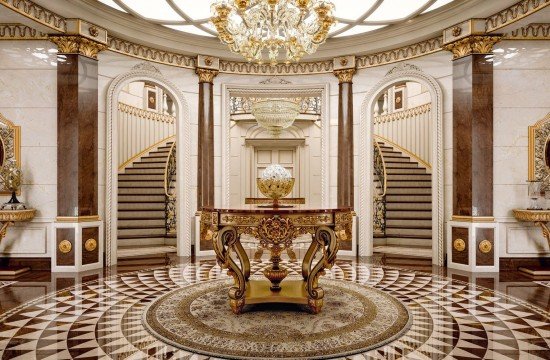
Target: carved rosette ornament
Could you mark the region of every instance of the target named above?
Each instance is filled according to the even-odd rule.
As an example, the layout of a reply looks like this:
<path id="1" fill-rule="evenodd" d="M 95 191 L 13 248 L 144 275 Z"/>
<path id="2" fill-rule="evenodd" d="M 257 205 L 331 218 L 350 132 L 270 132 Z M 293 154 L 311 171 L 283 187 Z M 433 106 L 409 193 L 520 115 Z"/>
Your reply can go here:
<path id="1" fill-rule="evenodd" d="M 453 60 L 461 58 L 469 55 L 476 54 L 488 54 L 492 52 L 494 45 L 502 39 L 502 36 L 498 35 L 491 36 L 479 35 L 471 36 L 456 41 L 443 46 L 444 49 L 453 53 Z"/>
<path id="2" fill-rule="evenodd" d="M 109 47 L 107 45 L 94 41 L 81 36 L 75 35 L 52 35 L 47 38 L 58 46 L 58 54 L 76 54 L 88 57 L 97 60 L 97 56 L 99 52 L 107 49 Z"/>
<path id="3" fill-rule="evenodd" d="M 353 77 L 356 71 L 356 69 L 351 69 L 336 70 L 335 69 L 334 74 L 338 79 L 340 84 L 341 83 L 352 83 Z"/>
<path id="4" fill-rule="evenodd" d="M 199 83 L 213 83 L 214 78 L 218 75 L 219 71 L 217 70 L 198 68 L 196 68 L 196 74 L 198 75 L 199 79 Z"/>

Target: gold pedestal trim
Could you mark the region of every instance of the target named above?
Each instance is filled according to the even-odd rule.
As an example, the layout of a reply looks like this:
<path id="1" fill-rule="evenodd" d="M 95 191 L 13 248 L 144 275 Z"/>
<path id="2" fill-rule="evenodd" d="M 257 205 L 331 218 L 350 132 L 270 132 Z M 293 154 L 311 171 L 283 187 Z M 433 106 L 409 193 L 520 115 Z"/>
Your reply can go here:
<path id="1" fill-rule="evenodd" d="M 57 216 L 56 218 L 56 222 L 71 223 L 91 222 L 100 221 L 100 219 L 99 215 L 92 215 L 90 216 Z"/>
<path id="2" fill-rule="evenodd" d="M 467 216 L 453 215 L 452 217 L 452 221 L 462 222 L 479 223 L 484 223 L 495 222 L 495 218 L 491 216 Z"/>

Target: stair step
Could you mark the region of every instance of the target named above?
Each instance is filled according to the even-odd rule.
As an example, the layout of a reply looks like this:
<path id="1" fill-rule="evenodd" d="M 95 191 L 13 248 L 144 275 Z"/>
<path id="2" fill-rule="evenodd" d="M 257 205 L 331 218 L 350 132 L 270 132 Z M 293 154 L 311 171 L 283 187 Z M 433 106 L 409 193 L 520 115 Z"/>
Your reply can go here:
<path id="1" fill-rule="evenodd" d="M 419 188 L 399 188 L 389 187 L 391 188 L 387 188 L 386 194 L 389 195 L 431 195 L 432 190 L 431 187 Z"/>
<path id="2" fill-rule="evenodd" d="M 148 156 L 140 159 L 140 162 L 143 163 L 166 163 L 167 156 Z"/>
<path id="3" fill-rule="evenodd" d="M 427 174 L 388 174 L 388 181 L 407 181 L 405 180 L 414 181 L 427 181 L 431 182 L 431 175 Z"/>
<path id="4" fill-rule="evenodd" d="M 431 210 L 431 203 L 387 203 L 386 205 L 386 209 L 389 210 L 421 210 L 425 211 L 427 210 Z"/>
<path id="5" fill-rule="evenodd" d="M 396 187 L 405 188 L 427 188 L 427 187 L 431 188 L 431 181 L 421 181 L 401 180 L 397 180 L 389 179 L 388 178 L 387 183 L 388 188 L 392 187 L 392 188 Z"/>
<path id="6" fill-rule="evenodd" d="M 119 219 L 117 224 L 119 229 L 126 228 L 135 228 L 152 227 L 156 227 L 165 226 L 165 218 L 155 219 L 140 219 L 142 218 L 134 219 Z"/>
<path id="7" fill-rule="evenodd" d="M 142 181 L 144 180 L 139 181 L 121 180 L 119 179 L 118 185 L 119 189 L 124 188 L 159 188 L 164 189 L 164 181 Z"/>
<path id="8" fill-rule="evenodd" d="M 164 210 L 165 206 L 164 202 L 162 203 L 154 203 L 156 202 L 148 203 L 133 203 L 119 202 L 118 207 L 119 210 Z"/>
<path id="9" fill-rule="evenodd" d="M 387 219 L 386 224 L 387 227 L 412 227 L 431 228 L 432 226 L 432 220 L 430 219 L 423 220 L 419 219 Z"/>
<path id="10" fill-rule="evenodd" d="M 152 168 L 126 168 L 124 173 L 127 174 L 139 174 L 158 175 L 163 175 L 164 177 L 165 168 L 163 167 L 158 167 Z"/>
<path id="11" fill-rule="evenodd" d="M 137 162 L 132 165 L 132 167 L 126 168 L 129 169 L 129 168 L 136 169 L 165 169 L 166 162 Z"/>
<path id="12" fill-rule="evenodd" d="M 398 162 L 396 163 L 386 163 L 386 169 L 402 169 L 406 168 L 407 169 L 412 168 L 416 169 L 419 168 L 418 163 L 412 162 Z"/>
<path id="13" fill-rule="evenodd" d="M 132 181 L 140 180 L 145 181 L 164 181 L 164 174 L 154 174 L 150 175 L 146 174 L 120 174 L 119 176 L 119 180 Z"/>
<path id="14" fill-rule="evenodd" d="M 422 175 L 426 175 L 430 176 L 431 175 L 427 174 L 425 169 L 423 168 L 398 168 L 386 167 L 386 173 L 390 176 L 397 177 L 395 176 L 404 175 L 409 175 L 413 174 L 418 175 L 418 174 Z"/>
<path id="15" fill-rule="evenodd" d="M 136 236 L 131 237 L 118 236 L 118 246 L 137 246 L 160 245 L 165 245 L 165 238 L 163 237 L 146 236 L 142 237 Z"/>
<path id="16" fill-rule="evenodd" d="M 386 198 L 386 202 L 389 203 L 389 202 L 396 203 L 415 202 L 422 203 L 426 202 L 431 203 L 432 200 L 431 195 L 414 195 L 404 194 L 400 194 L 398 195 L 387 195 Z"/>
<path id="17" fill-rule="evenodd" d="M 384 160 L 387 166 L 388 164 L 401 163 L 415 163 L 416 165 L 416 162 L 411 162 L 410 158 L 404 157 L 384 157 Z"/>
<path id="18" fill-rule="evenodd" d="M 149 236 L 147 237 L 165 235 L 166 231 L 165 227 L 160 227 L 156 228 L 152 228 L 128 229 L 123 229 L 119 228 L 117 232 L 117 234 L 119 238 L 124 237 L 135 237 L 136 235 Z"/>
<path id="19" fill-rule="evenodd" d="M 386 244 L 389 246 L 422 246 L 431 245 L 432 239 L 433 238 L 424 238 L 404 237 L 406 238 L 398 237 L 386 237 Z"/>
<path id="20" fill-rule="evenodd" d="M 418 238 L 424 237 L 429 238 L 431 239 L 432 235 L 432 229 L 423 229 L 401 228 L 388 228 L 387 226 L 386 230 L 386 234 L 387 236 L 398 237 L 402 237 L 406 236 Z"/>
<path id="21" fill-rule="evenodd" d="M 119 197 L 122 195 L 141 195 L 139 194 L 148 195 L 164 195 L 165 193 L 164 186 L 160 187 L 147 187 L 139 188 L 129 187 L 125 187 L 123 188 L 119 187 L 118 191 Z"/>
<path id="22" fill-rule="evenodd" d="M 432 219 L 432 215 L 431 210 L 419 211 L 394 210 L 387 210 L 386 213 L 386 220 L 393 219 Z"/>
<path id="23" fill-rule="evenodd" d="M 161 194 L 129 194 L 119 195 L 118 198 L 119 203 L 122 202 L 154 202 L 165 203 L 166 198 L 164 194 L 165 193 Z"/>

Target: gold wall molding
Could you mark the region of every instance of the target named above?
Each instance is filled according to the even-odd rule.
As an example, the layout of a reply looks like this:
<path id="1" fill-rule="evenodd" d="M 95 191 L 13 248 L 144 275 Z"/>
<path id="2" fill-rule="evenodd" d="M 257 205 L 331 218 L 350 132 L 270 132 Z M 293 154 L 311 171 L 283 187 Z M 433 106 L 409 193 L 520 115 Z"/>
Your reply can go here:
<path id="1" fill-rule="evenodd" d="M 421 105 L 416 107 L 392 113 L 391 114 L 381 115 L 374 117 L 374 124 L 376 124 L 396 121 L 400 120 L 404 120 L 414 116 L 420 115 L 429 112 L 432 108 L 432 103 Z"/>
<path id="2" fill-rule="evenodd" d="M 340 84 L 341 83 L 352 83 L 353 81 L 353 77 L 357 70 L 353 69 L 345 69 L 343 70 L 336 70 L 335 69 L 334 74 L 338 79 Z"/>
<path id="3" fill-rule="evenodd" d="M 22 24 L 0 24 L 0 40 L 47 40 L 47 34 L 42 33 L 37 30 Z"/>
<path id="4" fill-rule="evenodd" d="M 199 68 L 195 68 L 197 69 L 195 71 L 199 78 L 199 83 L 213 83 L 214 78 L 219 74 L 218 70 Z"/>
<path id="5" fill-rule="evenodd" d="M 52 35 L 47 38 L 58 46 L 59 54 L 76 54 L 91 58 L 97 60 L 97 56 L 100 51 L 107 49 L 107 46 L 101 43 L 94 41 L 88 39 L 81 36 L 67 35 Z"/>
<path id="6" fill-rule="evenodd" d="M 550 23 L 537 23 L 535 24 L 529 24 L 529 25 L 513 31 L 505 35 L 504 39 L 507 40 L 550 40 Z"/>
<path id="7" fill-rule="evenodd" d="M 66 20 L 61 16 L 29 0 L 0 0 L 0 4 L 15 12 L 52 29 L 60 33 L 64 33 L 66 30 Z"/>
<path id="8" fill-rule="evenodd" d="M 176 53 L 157 49 L 142 45 L 118 38 L 109 36 L 108 39 L 109 50 L 115 52 L 133 57 L 166 65 L 192 69 L 194 69 L 196 65 L 196 57 Z"/>
<path id="9" fill-rule="evenodd" d="M 331 60 L 312 62 L 305 62 L 286 64 L 278 64 L 275 66 L 271 66 L 268 64 L 261 64 L 229 61 L 220 59 L 220 72 L 224 73 L 239 74 L 271 75 L 281 75 L 304 74 L 313 74 L 328 73 L 332 72 L 333 66 L 333 61 Z"/>
<path id="10" fill-rule="evenodd" d="M 470 55 L 475 54 L 487 54 L 492 52 L 494 44 L 498 43 L 502 38 L 502 36 L 488 36 L 474 35 L 456 41 L 446 45 L 443 48 L 453 53 L 453 60 Z"/>
<path id="11" fill-rule="evenodd" d="M 486 19 L 486 32 L 488 33 L 493 32 L 501 28 L 524 18 L 550 5 L 550 0 L 523 0 L 487 18 Z"/>
<path id="12" fill-rule="evenodd" d="M 168 123 L 171 124 L 175 123 L 176 119 L 175 116 L 164 114 L 159 113 L 142 109 L 126 104 L 118 102 L 118 109 L 122 112 L 126 113 L 126 114 L 135 116 L 149 120 Z"/>
<path id="13" fill-rule="evenodd" d="M 360 69 L 379 66 L 406 60 L 434 53 L 442 50 L 442 45 L 443 40 L 442 36 L 430 39 L 398 48 L 373 54 L 356 56 L 357 69 Z"/>

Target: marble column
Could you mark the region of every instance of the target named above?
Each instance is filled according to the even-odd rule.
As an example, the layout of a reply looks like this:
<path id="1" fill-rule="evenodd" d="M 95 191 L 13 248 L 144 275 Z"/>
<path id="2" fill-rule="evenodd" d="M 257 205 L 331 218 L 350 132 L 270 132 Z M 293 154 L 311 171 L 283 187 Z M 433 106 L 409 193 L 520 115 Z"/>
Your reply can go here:
<path id="1" fill-rule="evenodd" d="M 338 171 L 337 180 L 337 207 L 354 207 L 354 175 L 353 132 L 353 85 L 352 80 L 356 70 L 353 68 L 333 71 L 336 77 L 337 75 L 339 82 L 338 124 L 338 163 L 337 167 Z"/>
<path id="2" fill-rule="evenodd" d="M 461 27 L 457 26 L 450 30 L 459 38 L 445 45 L 445 49 L 452 52 L 453 56 L 453 215 L 449 233 L 451 249 L 449 266 L 472 271 L 498 271 L 498 255 L 495 251 L 496 229 L 493 216 L 493 64 L 492 47 L 501 38 L 497 36 L 474 34 L 459 37 L 463 32 Z M 464 25 L 464 32 L 475 29 L 477 23 L 472 20 Z"/>
<path id="3" fill-rule="evenodd" d="M 213 81 L 218 72 L 217 70 L 204 68 L 197 68 L 196 72 L 199 78 L 198 128 L 198 167 L 197 172 L 198 176 L 197 201 L 197 206 L 198 210 L 207 207 L 214 207 L 214 128 Z"/>
<path id="4" fill-rule="evenodd" d="M 57 95 L 58 103 L 57 114 L 58 150 L 57 155 L 58 173 L 56 239 L 56 260 L 52 267 L 53 271 L 79 271 L 101 266 L 103 254 L 99 254 L 102 226 L 98 214 L 98 63 L 97 56 L 100 51 L 106 49 L 106 32 L 88 23 L 72 18 L 67 24 L 67 34 L 53 35 L 48 38 L 58 46 L 57 65 Z"/>

